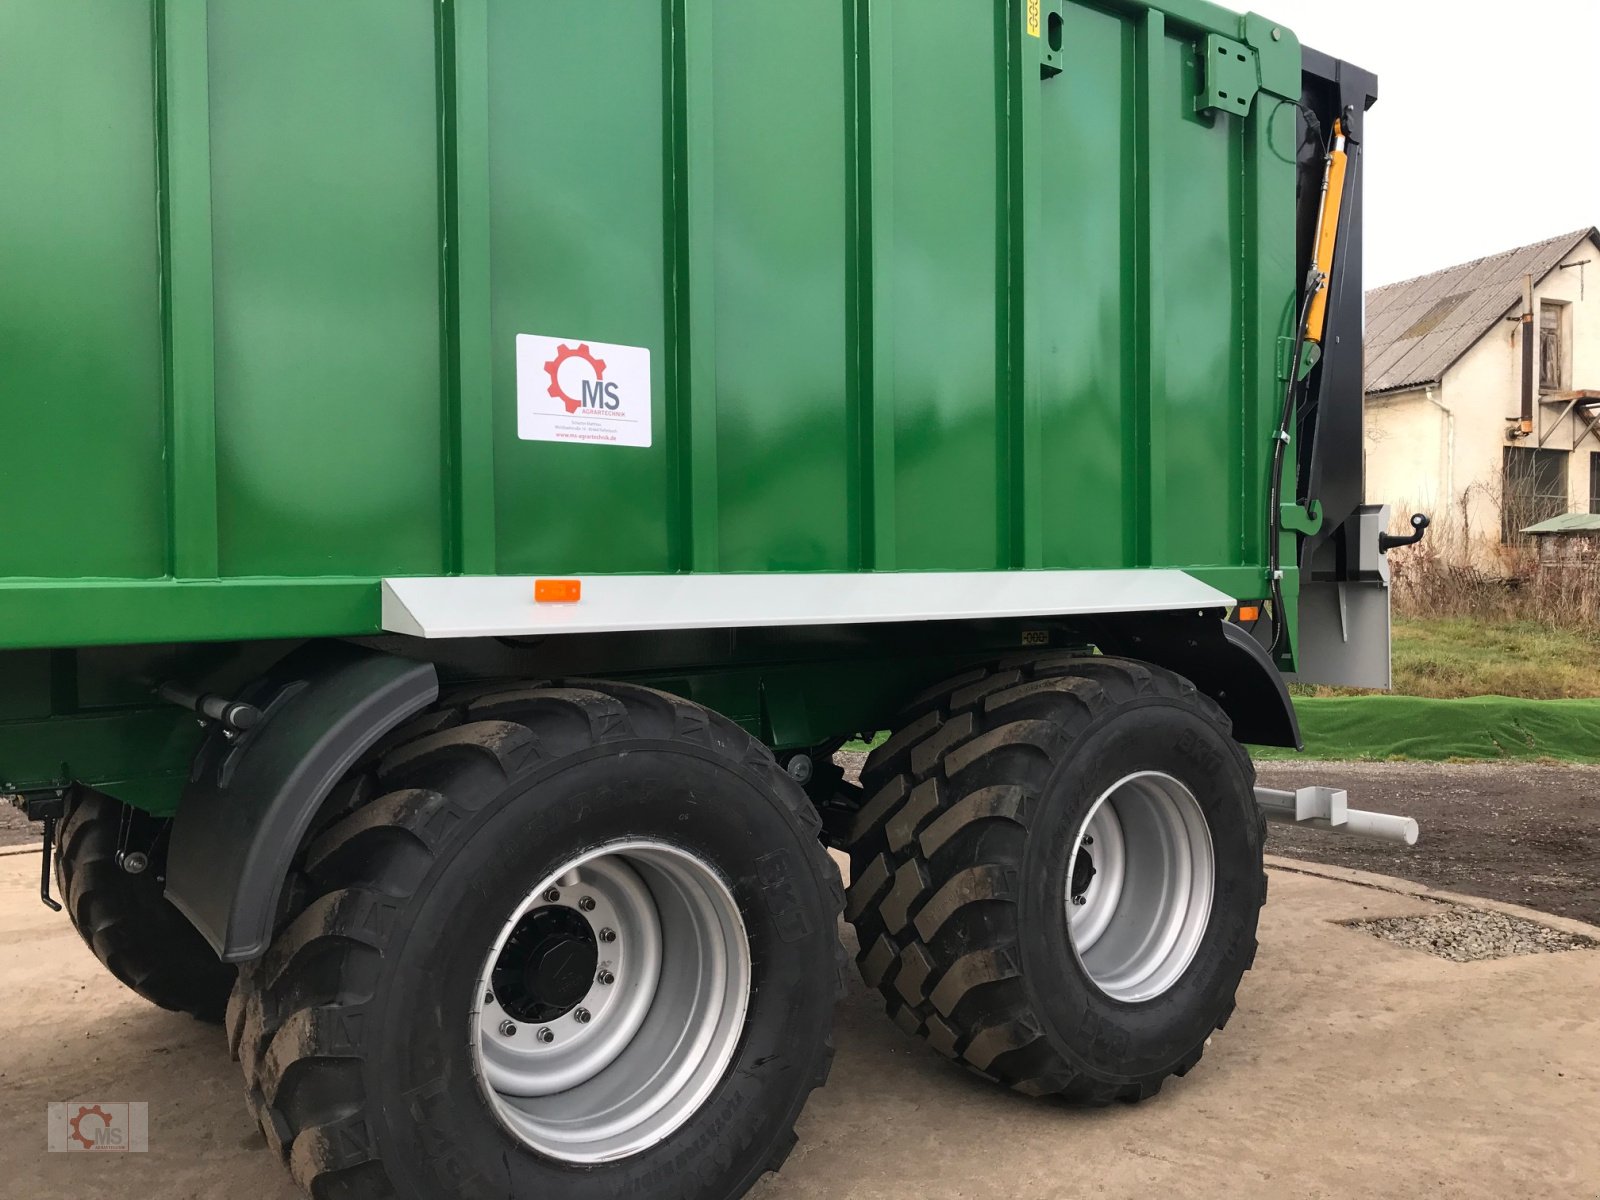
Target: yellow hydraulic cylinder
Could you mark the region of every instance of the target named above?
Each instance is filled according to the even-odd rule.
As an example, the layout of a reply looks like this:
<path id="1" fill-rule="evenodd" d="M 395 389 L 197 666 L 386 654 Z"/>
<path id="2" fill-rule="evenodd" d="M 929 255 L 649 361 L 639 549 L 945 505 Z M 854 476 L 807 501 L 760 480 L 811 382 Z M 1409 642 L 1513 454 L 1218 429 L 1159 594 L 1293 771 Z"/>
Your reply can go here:
<path id="1" fill-rule="evenodd" d="M 1334 140 L 1326 163 L 1322 207 L 1319 217 L 1316 245 L 1317 289 L 1308 315 L 1306 341 L 1320 346 L 1325 331 L 1328 291 L 1338 236 L 1348 165 L 1348 156 L 1342 122 L 1334 123 Z"/>

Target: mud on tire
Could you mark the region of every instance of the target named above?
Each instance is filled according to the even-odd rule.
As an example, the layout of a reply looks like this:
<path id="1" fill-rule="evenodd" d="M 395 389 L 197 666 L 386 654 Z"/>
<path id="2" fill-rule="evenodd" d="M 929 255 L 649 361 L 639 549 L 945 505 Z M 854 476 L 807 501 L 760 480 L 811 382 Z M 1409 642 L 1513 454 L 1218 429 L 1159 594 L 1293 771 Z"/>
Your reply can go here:
<path id="1" fill-rule="evenodd" d="M 849 835 L 852 875 L 846 914 L 858 933 L 860 974 L 881 993 L 893 1022 L 967 1067 L 1025 1093 L 1093 1104 L 1145 1098 L 1198 1062 L 1209 1035 L 1227 1021 L 1241 977 L 1255 959 L 1257 917 L 1267 890 L 1262 864 L 1264 821 L 1253 799 L 1254 769 L 1220 708 L 1182 678 L 1153 666 L 1113 658 L 1055 655 L 975 670 L 930 689 L 905 709 L 890 740 L 873 752 L 862 773 L 865 802 Z M 1178 779 L 1202 808 L 1215 856 L 1215 886 L 1199 946 L 1175 985 L 1142 1004 L 1115 1000 L 1092 981 L 1067 934 L 1068 864 L 1075 838 L 1093 802 L 1122 780 L 1147 770 Z"/>
<path id="2" fill-rule="evenodd" d="M 243 968 L 228 1008 L 228 1043 L 244 1069 L 249 1100 L 270 1145 L 308 1192 L 322 1198 L 559 1196 L 573 1200 L 639 1194 L 717 1199 L 742 1195 L 763 1172 L 778 1169 L 794 1142 L 793 1125 L 811 1090 L 824 1082 L 831 1059 L 831 1020 L 843 962 L 834 922 L 844 901 L 836 870 L 819 843 L 816 811 L 765 749 L 732 723 L 695 705 L 642 687 L 589 681 L 478 692 L 443 702 L 388 738 L 340 786 L 300 861 L 287 920 L 264 958 Z M 754 970 L 742 1037 L 721 1080 L 683 1125 L 653 1146 L 614 1161 L 578 1164 L 536 1152 L 496 1116 L 475 1065 L 471 1043 L 475 981 L 502 925 L 531 890 L 567 859 L 626 837 L 647 837 L 691 849 L 716 868 L 739 906 Z"/>

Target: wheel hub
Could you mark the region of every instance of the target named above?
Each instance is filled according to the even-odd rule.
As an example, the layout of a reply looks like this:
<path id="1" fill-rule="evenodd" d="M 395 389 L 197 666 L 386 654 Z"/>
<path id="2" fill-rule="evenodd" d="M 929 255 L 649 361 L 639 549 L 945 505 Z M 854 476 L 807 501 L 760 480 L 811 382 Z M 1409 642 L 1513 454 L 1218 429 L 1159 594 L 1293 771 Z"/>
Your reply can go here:
<path id="1" fill-rule="evenodd" d="M 1073 864 L 1069 889 L 1069 894 L 1074 905 L 1081 906 L 1086 902 L 1086 893 L 1097 873 L 1089 847 L 1092 843 L 1092 837 L 1085 837 Z"/>
<path id="2" fill-rule="evenodd" d="M 600 949 L 595 931 L 581 912 L 551 904 L 534 910 L 519 921 L 499 956 L 491 974 L 491 985 L 500 1005 L 512 1019 L 525 1022 L 553 1021 L 576 1008 L 594 984 Z"/>
<path id="3" fill-rule="evenodd" d="M 753 974 L 748 941 L 737 903 L 713 866 L 686 850 L 659 842 L 634 840 L 599 848 L 571 861 L 533 889 L 500 930 L 478 982 L 471 1025 L 479 1078 L 503 1125 L 532 1149 L 563 1161 L 592 1164 L 629 1156 L 661 1141 L 690 1118 L 720 1079 L 740 1042 Z"/>
<path id="4" fill-rule="evenodd" d="M 1067 927 L 1074 954 L 1093 984 L 1111 998 L 1128 1003 L 1143 1002 L 1165 993 L 1183 977 L 1198 950 L 1208 926 L 1215 881 L 1215 864 L 1209 826 L 1194 794 L 1177 778 L 1160 772 L 1142 772 L 1123 779 L 1101 795 L 1091 807 L 1071 847 L 1066 900 Z"/>

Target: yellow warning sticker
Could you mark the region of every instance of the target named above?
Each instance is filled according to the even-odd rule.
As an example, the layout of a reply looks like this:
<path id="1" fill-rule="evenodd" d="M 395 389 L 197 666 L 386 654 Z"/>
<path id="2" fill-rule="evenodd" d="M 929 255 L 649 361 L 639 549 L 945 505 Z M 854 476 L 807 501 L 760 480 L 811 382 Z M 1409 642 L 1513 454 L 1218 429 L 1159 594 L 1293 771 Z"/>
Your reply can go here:
<path id="1" fill-rule="evenodd" d="M 1026 7 L 1026 29 L 1029 36 L 1036 38 L 1041 37 L 1041 0 L 1027 0 Z"/>

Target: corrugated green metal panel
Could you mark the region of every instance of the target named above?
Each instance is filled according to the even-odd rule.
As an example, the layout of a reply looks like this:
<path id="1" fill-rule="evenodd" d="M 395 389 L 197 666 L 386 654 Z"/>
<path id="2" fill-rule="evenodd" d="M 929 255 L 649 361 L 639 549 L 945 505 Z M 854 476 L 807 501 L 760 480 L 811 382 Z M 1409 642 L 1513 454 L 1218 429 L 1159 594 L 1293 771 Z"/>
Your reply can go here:
<path id="1" fill-rule="evenodd" d="M 673 566 L 676 461 L 668 426 L 669 377 L 667 252 L 664 65 L 672 49 L 657 8 L 627 0 L 551 5 L 499 0 L 488 5 L 489 148 L 496 502 L 499 570 L 505 573 L 659 571 Z M 600 447 L 517 440 L 514 338 L 521 332 L 651 347 L 655 442 L 649 449 Z M 463 222 L 485 220 L 485 213 L 462 212 Z M 485 81 L 462 78 L 462 90 Z"/>
<path id="2" fill-rule="evenodd" d="M 1213 118 L 1194 113 L 1193 100 L 1200 87 L 1195 39 L 1168 35 L 1161 40 L 1150 95 L 1162 116 L 1154 150 L 1160 159 L 1154 233 L 1162 256 L 1156 267 L 1164 301 L 1164 336 L 1160 347 L 1166 391 L 1156 404 L 1164 453 L 1155 459 L 1150 482 L 1155 494 L 1156 565 L 1231 564 L 1240 562 L 1241 502 L 1240 456 L 1245 436 L 1264 441 L 1269 435 L 1265 427 L 1247 432 L 1243 429 L 1241 196 L 1242 123 L 1229 117 Z"/>
<path id="3" fill-rule="evenodd" d="M 167 569 L 166 465 L 163 454 L 163 404 L 152 28 L 150 8 L 120 0 L 8 0 L 0 11 L 0 146 L 6 168 L 0 201 L 0 455 L 4 464 L 5 496 L 0 522 L 0 576 L 159 576 Z"/>
<path id="4" fill-rule="evenodd" d="M 720 570 L 847 570 L 850 560 L 846 385 L 851 368 L 845 299 L 849 280 L 847 120 L 847 8 L 844 4 L 718 5 L 710 26 L 713 181 L 715 372 Z M 782 47 L 782 53 L 751 53 L 760 46 Z"/>
<path id="5" fill-rule="evenodd" d="M 887 106 L 887 114 L 874 112 L 872 234 L 874 240 L 873 321 L 877 382 L 893 412 L 896 513 L 893 558 L 874 565 L 898 569 L 989 568 L 1004 565 L 998 537 L 1001 499 L 997 469 L 1001 432 L 995 412 L 999 354 L 996 327 L 999 163 L 1004 116 L 996 64 L 1006 60 L 993 8 L 980 4 L 928 5 L 917 0 L 893 0 L 885 9 L 872 56 L 874 106 Z"/>
<path id="6" fill-rule="evenodd" d="M 1135 271 L 1138 253 L 1135 208 L 1135 24 L 1087 5 L 1070 4 L 1064 12 L 1064 43 L 1072 47 L 1072 68 L 1041 87 L 1042 244 L 1038 254 L 1041 344 L 1042 454 L 1041 506 L 1050 516 L 1042 530 L 1045 563 L 1058 568 L 1117 568 L 1133 560 L 1138 512 L 1133 450 Z"/>
<path id="7" fill-rule="evenodd" d="M 206 614 L 211 636 L 368 630 L 366 580 L 400 574 L 1177 566 L 1260 574 L 1276 348 L 1295 293 L 1291 99 L 1261 92 L 1248 116 L 1196 113 L 1206 33 L 1250 39 L 1279 89 L 1297 87 L 1296 44 L 1199 0 L 1063 0 L 1062 73 L 1041 79 L 1042 42 L 1024 32 L 1025 0 L 994 5 L 842 0 L 772 6 L 723 0 L 595 1 L 431 0 L 16 0 L 2 9 L 11 160 L 27 185 L 0 198 L 8 289 L 0 302 L 19 403 L 0 406 L 14 489 L 40 500 L 0 538 L 0 576 L 213 579 L 263 577 L 262 588 L 182 593 L 186 612 L 215 596 L 291 596 L 298 580 L 342 581 L 275 610 Z M 650 349 L 654 444 L 626 449 L 518 440 L 514 338 L 526 332 Z M 16 645 L 172 636 L 151 594 L 113 612 L 102 588 L 80 602 L 0 584 L 0 638 Z"/>
<path id="8" fill-rule="evenodd" d="M 427 573 L 444 570 L 441 474 L 440 272 L 434 5 L 427 0 L 213 0 L 209 6 L 212 190 L 215 274 L 218 497 L 222 571 L 226 575 Z"/>

